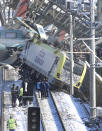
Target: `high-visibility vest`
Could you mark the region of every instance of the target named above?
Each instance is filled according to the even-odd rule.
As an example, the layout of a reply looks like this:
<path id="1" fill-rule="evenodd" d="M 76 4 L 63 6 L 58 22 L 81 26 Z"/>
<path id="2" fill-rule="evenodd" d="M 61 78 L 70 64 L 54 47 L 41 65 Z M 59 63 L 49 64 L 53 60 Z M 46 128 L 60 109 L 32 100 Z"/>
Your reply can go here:
<path id="1" fill-rule="evenodd" d="M 20 91 L 19 96 L 23 96 L 23 88 L 20 88 Z"/>
<path id="2" fill-rule="evenodd" d="M 16 129 L 16 121 L 12 118 L 8 120 L 8 129 Z"/>

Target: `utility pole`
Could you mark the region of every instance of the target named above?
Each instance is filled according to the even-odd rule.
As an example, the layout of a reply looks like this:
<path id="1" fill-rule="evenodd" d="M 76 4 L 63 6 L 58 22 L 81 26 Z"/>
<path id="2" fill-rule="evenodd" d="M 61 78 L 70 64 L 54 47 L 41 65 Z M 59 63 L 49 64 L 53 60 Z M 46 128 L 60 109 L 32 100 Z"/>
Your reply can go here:
<path id="1" fill-rule="evenodd" d="M 95 63 L 95 24 L 94 9 L 94 5 L 95 1 L 94 0 L 90 0 L 90 6 L 91 20 L 91 42 L 90 47 L 92 50 L 93 51 L 90 55 L 90 66 L 91 64 L 90 69 L 90 118 L 91 120 L 95 120 L 96 116 L 96 85 L 95 70 L 95 65 L 94 67 Z"/>
<path id="2" fill-rule="evenodd" d="M 71 51 L 70 56 L 70 95 L 73 95 L 74 93 L 73 80 L 73 30 L 72 19 L 72 15 L 70 15 L 70 53 Z"/>

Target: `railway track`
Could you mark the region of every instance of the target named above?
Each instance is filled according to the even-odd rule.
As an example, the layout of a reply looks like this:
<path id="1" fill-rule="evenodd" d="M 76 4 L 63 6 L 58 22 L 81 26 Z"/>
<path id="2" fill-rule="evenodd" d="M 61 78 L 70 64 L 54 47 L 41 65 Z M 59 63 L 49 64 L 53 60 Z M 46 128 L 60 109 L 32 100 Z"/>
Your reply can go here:
<path id="1" fill-rule="evenodd" d="M 85 122 L 89 120 L 89 115 L 88 106 L 82 102 L 82 100 L 69 95 L 67 93 L 54 91 L 49 92 L 49 97 L 45 98 L 42 99 L 39 95 L 37 91 L 34 92 L 33 101 L 34 102 L 30 105 L 29 103 L 26 107 L 20 107 L 12 108 L 11 103 L 11 95 L 10 91 L 4 91 L 4 93 L 2 95 L 2 131 L 7 131 L 7 127 L 6 126 L 8 118 L 9 120 L 9 116 L 12 112 L 15 118 L 17 117 L 17 122 L 19 126 L 16 128 L 20 131 L 27 131 L 27 110 L 29 106 L 38 107 L 39 105 L 40 109 L 41 116 L 40 123 L 40 131 L 79 131 L 81 128 L 82 130 L 83 131 L 88 131 L 91 129 L 85 125 Z M 92 130 L 95 131 L 95 129 Z"/>
<path id="2" fill-rule="evenodd" d="M 37 103 L 41 110 L 41 116 L 44 129 L 44 130 L 48 131 L 50 130 L 48 124 L 47 126 L 48 122 L 52 122 L 49 120 L 51 117 L 52 120 L 52 117 L 56 117 L 57 115 L 57 120 L 58 120 L 60 124 L 56 123 L 58 124 L 55 123 L 55 125 L 61 125 L 61 126 L 60 130 L 63 131 L 71 131 L 71 130 L 75 131 L 79 131 L 81 128 L 83 131 L 90 130 L 90 128 L 85 125 L 89 120 L 89 112 L 88 107 L 89 109 L 88 105 L 83 103 L 81 99 L 77 99 L 68 95 L 69 94 L 64 94 L 68 97 L 65 98 L 68 98 L 69 102 L 69 105 L 67 105 L 68 103 L 64 103 L 64 102 L 60 100 L 64 98 L 59 94 L 63 94 L 64 93 L 54 92 L 50 92 L 49 94 L 49 98 L 45 98 L 43 99 L 39 98 L 39 95 L 37 91 L 35 94 Z M 50 108 L 52 113 L 48 113 Z M 49 115 L 47 114 L 53 115 L 52 116 L 47 116 Z M 59 131 L 59 129 L 55 129 L 57 130 Z M 54 111 L 54 112 L 52 111 L 53 109 Z M 46 110 L 47 108 L 47 112 Z M 49 117 L 50 118 L 49 119 L 48 118 Z M 52 127 L 54 127 L 53 125 Z M 49 106 L 49 109 L 48 108 Z M 51 125 L 50 126 L 51 128 Z"/>
<path id="3" fill-rule="evenodd" d="M 75 131 L 79 131 L 80 129 L 84 131 L 90 130 L 90 128 L 85 125 L 86 121 L 88 122 L 89 120 L 89 112 L 86 110 L 89 108 L 85 108 L 85 105 L 83 103 L 85 102 L 82 102 L 82 100 L 78 98 L 76 98 L 67 94 L 63 92 L 51 92 L 51 95 L 53 99 L 59 114 L 61 120 L 63 124 L 64 129 L 67 131 L 71 131 L 71 130 Z M 94 128 L 93 129 L 94 131 Z"/>
<path id="4" fill-rule="evenodd" d="M 40 98 L 39 99 L 39 95 L 37 91 L 35 94 L 36 100 L 38 104 L 39 108 L 40 106 L 41 113 L 41 117 L 44 131 L 53 131 L 51 130 L 58 131 L 65 131 L 64 127 L 59 115 L 56 107 L 54 103 L 53 99 L 49 93 L 49 97 L 47 98 L 42 98 L 44 99 Z"/>

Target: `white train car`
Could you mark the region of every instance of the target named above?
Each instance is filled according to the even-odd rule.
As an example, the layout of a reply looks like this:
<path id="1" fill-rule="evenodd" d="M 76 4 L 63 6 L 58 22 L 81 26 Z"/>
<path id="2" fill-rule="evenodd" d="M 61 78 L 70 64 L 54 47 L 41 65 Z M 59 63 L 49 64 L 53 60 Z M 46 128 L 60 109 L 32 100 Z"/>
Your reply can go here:
<path id="1" fill-rule="evenodd" d="M 45 44 L 41 42 L 39 44 L 34 44 L 33 42 L 28 44 L 27 45 L 24 51 L 22 52 L 21 57 L 27 65 L 34 69 L 35 70 L 42 74 L 48 78 L 49 82 L 60 87 L 63 87 L 65 85 L 69 85 L 70 83 L 70 61 L 67 57 L 66 53 L 55 48 Z M 79 89 L 82 84 L 83 80 L 85 76 L 86 70 L 86 64 L 82 65 L 79 65 L 75 64 L 74 69 L 74 86 Z M 37 43 L 37 41 L 35 42 Z"/>

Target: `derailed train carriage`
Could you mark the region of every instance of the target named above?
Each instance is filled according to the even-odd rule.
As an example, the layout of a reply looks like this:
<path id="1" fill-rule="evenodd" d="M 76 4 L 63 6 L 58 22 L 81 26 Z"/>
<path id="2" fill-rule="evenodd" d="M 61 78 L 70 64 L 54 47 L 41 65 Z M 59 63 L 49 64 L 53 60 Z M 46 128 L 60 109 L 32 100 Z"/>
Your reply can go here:
<path id="1" fill-rule="evenodd" d="M 56 85 L 58 87 L 65 87 L 66 84 L 67 86 L 67 88 L 70 83 L 70 60 L 66 52 L 60 50 L 53 47 L 53 46 L 46 44 L 41 40 L 46 40 L 46 35 L 44 30 L 42 26 L 37 24 L 35 24 L 34 29 L 30 26 L 24 21 L 20 18 L 17 17 L 17 20 L 32 32 L 33 32 L 34 36 L 34 42 L 30 43 L 27 44 L 25 49 L 22 53 L 21 55 L 21 59 L 23 59 L 25 63 L 26 64 L 43 75 L 47 77 L 49 82 L 52 84 Z M 79 88 L 81 87 L 82 83 L 86 73 L 87 68 L 86 63 L 81 61 L 81 63 L 74 63 L 74 87 Z M 35 28 L 36 26 L 36 30 Z"/>
<path id="2" fill-rule="evenodd" d="M 38 42 L 35 38 L 34 42 L 30 43 L 27 44 L 25 50 L 24 49 L 20 57 L 22 59 L 23 59 L 25 64 L 26 64 L 38 72 L 47 77 L 49 82 L 57 87 L 64 87 L 70 85 L 70 60 L 66 53 L 67 52 L 61 51 L 59 50 L 46 44 L 45 45 L 42 41 Z M 87 68 L 86 63 L 82 63 L 78 64 L 75 63 L 74 66 L 74 87 L 79 88 L 81 87 L 83 80 L 85 76 L 86 70 Z"/>

